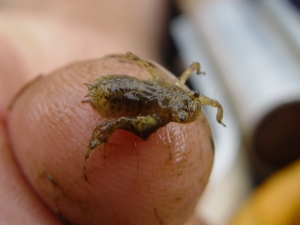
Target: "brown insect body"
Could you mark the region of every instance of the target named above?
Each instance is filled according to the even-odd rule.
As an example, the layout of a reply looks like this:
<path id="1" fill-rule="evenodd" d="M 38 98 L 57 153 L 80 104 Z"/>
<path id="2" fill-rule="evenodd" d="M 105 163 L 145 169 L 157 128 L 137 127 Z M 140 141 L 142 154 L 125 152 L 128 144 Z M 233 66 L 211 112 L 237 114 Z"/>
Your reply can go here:
<path id="1" fill-rule="evenodd" d="M 87 95 L 90 99 L 91 104 L 98 110 L 99 114 L 108 119 L 123 117 L 131 117 L 153 115 L 157 115 L 161 120 L 161 122 L 178 122 L 185 123 L 192 122 L 198 118 L 201 107 L 201 103 L 199 99 L 198 92 L 184 90 L 174 84 L 170 84 L 165 82 L 149 80 L 142 80 L 125 75 L 109 75 L 96 79 L 93 84 L 87 84 L 89 91 Z"/>
<path id="2" fill-rule="evenodd" d="M 166 125 L 170 122 L 187 123 L 195 121 L 200 115 L 202 105 L 209 105 L 218 108 L 217 121 L 225 126 L 222 122 L 223 113 L 223 109 L 220 103 L 203 95 L 200 96 L 198 92 L 185 90 L 182 87 L 190 75 L 196 70 L 197 74 L 201 73 L 199 63 L 195 62 L 182 74 L 176 83 L 172 84 L 165 81 L 155 73 L 153 69 L 154 65 L 146 61 L 139 58 L 131 53 L 126 53 L 124 57 L 138 64 L 147 70 L 151 74 L 151 79 L 147 80 L 142 80 L 126 75 L 109 75 L 101 77 L 95 80 L 93 84 L 86 84 L 89 90 L 87 97 L 94 108 L 96 108 L 100 115 L 111 120 L 109 120 L 99 123 L 94 130 L 86 154 L 85 154 L 83 167 L 84 171 L 84 177 L 87 181 L 86 169 L 87 171 L 87 160 L 97 146 L 103 143 L 107 143 L 110 137 L 116 130 L 121 129 L 129 131 L 145 140 L 160 128 Z"/>

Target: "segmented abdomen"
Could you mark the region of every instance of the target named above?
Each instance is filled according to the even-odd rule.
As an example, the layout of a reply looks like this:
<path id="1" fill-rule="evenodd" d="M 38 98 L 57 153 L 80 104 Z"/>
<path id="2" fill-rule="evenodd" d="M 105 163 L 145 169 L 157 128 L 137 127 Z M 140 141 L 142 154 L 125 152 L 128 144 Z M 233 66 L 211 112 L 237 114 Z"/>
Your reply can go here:
<path id="1" fill-rule="evenodd" d="M 117 76 L 119 75 L 112 75 L 98 78 L 95 82 L 88 95 L 91 99 L 91 103 L 95 106 L 101 115 L 107 118 L 114 118 L 122 116 L 128 117 L 133 116 L 155 114 L 162 114 L 164 110 L 159 103 L 164 95 L 163 90 L 158 84 L 152 81 L 148 80 L 141 80 L 125 75 Z"/>

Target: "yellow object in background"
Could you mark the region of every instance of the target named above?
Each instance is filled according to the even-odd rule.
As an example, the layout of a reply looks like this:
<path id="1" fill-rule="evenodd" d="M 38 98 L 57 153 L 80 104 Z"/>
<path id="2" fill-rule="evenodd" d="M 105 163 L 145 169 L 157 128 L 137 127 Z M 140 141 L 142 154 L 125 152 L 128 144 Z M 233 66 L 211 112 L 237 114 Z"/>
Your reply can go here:
<path id="1" fill-rule="evenodd" d="M 293 225 L 300 224 L 300 160 L 297 162 L 278 172 L 269 179 L 257 189 L 234 219 L 230 225 Z"/>

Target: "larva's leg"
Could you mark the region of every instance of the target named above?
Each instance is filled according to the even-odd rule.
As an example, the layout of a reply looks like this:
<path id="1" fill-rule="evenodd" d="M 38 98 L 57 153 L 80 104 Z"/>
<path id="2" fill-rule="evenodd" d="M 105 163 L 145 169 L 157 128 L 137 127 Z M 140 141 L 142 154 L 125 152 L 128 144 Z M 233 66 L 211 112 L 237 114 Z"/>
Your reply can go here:
<path id="1" fill-rule="evenodd" d="M 178 77 L 178 82 L 176 82 L 176 84 L 178 87 L 182 87 L 183 85 L 189 77 L 190 77 L 194 70 L 195 70 L 197 74 L 204 74 L 204 72 L 201 72 L 201 67 L 199 63 L 197 62 L 195 62 L 191 64 L 186 71 L 185 70 L 179 78 Z"/>
<path id="2" fill-rule="evenodd" d="M 218 108 L 218 110 L 216 118 L 218 122 L 224 126 L 226 126 L 226 125 L 222 123 L 223 113 L 224 113 L 222 105 L 217 101 L 213 99 L 211 99 L 203 95 L 202 94 L 199 98 L 201 102 L 202 105 L 210 105 L 210 106 Z"/>
<path id="3" fill-rule="evenodd" d="M 135 118 L 120 117 L 120 118 L 110 121 L 105 121 L 97 125 L 93 133 L 89 144 L 88 149 L 84 157 L 84 161 L 83 165 L 84 175 L 85 180 L 88 180 L 87 175 L 87 166 L 88 160 L 90 156 L 94 151 L 97 146 L 103 143 L 107 143 L 110 137 L 115 131 L 119 129 L 123 129 L 131 132 L 136 135 L 145 140 L 153 133 L 157 131 L 158 129 L 166 124 L 162 123 L 158 117 L 149 115 L 150 116 L 139 116 Z"/>
<path id="4" fill-rule="evenodd" d="M 140 65 L 146 69 L 150 74 L 153 80 L 160 80 L 163 78 L 161 78 L 154 72 L 153 67 L 151 64 L 151 63 L 139 58 L 139 57 L 130 52 L 128 52 L 125 54 L 125 58 L 126 57 L 132 60 L 137 62 Z"/>

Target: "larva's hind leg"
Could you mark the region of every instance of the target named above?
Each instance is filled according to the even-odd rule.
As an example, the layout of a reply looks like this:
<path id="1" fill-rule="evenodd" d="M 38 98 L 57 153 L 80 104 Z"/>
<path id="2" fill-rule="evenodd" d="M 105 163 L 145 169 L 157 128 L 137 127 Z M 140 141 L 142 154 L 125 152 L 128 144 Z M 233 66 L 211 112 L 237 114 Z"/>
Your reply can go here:
<path id="1" fill-rule="evenodd" d="M 129 59 L 134 61 L 136 62 L 147 70 L 150 74 L 153 80 L 160 80 L 163 78 L 161 78 L 155 73 L 153 69 L 153 65 L 149 62 L 146 62 L 148 61 L 142 59 L 130 52 L 127 52 L 125 55 L 125 57 L 129 58 Z"/>

